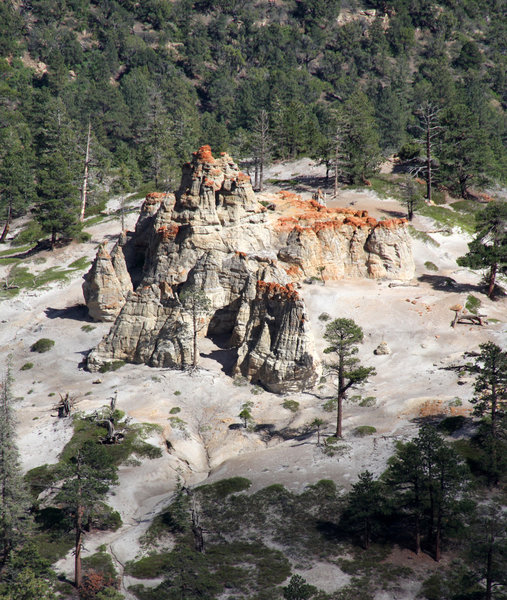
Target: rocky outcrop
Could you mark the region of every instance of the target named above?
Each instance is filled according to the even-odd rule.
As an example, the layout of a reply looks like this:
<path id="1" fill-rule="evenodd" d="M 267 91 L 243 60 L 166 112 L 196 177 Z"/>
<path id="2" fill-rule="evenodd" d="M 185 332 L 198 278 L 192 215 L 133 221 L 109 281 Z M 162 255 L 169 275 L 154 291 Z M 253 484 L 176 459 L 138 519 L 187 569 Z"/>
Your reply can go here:
<path id="1" fill-rule="evenodd" d="M 405 219 L 395 219 L 379 221 L 369 216 L 366 211 L 356 211 L 345 208 L 327 208 L 314 201 L 304 202 L 297 196 L 284 191 L 278 201 L 280 208 L 286 212 L 292 207 L 291 216 L 281 216 L 275 226 L 281 235 L 286 234 L 285 245 L 278 251 L 278 258 L 289 265 L 290 273 L 293 278 L 323 277 L 329 280 L 334 280 L 346 277 L 361 277 L 409 279 L 413 277 L 415 267 L 412 255 L 410 239 Z"/>
<path id="2" fill-rule="evenodd" d="M 126 245 L 127 239 L 125 234 L 122 233 L 111 254 L 108 253 L 105 244 L 101 244 L 91 268 L 85 276 L 83 286 L 83 294 L 91 317 L 97 321 L 114 321 L 124 304 L 129 291 L 133 289 L 132 281 L 126 263 L 123 249 Z"/>
<path id="3" fill-rule="evenodd" d="M 89 355 L 88 366 L 93 371 L 106 362 L 117 359 L 160 367 L 183 368 L 192 365 L 194 325 L 192 313 L 179 302 L 184 291 L 201 290 L 209 300 L 209 310 L 199 313 L 199 335 L 227 336 L 230 347 L 238 350 L 234 371 L 274 392 L 298 390 L 314 385 L 320 369 L 304 303 L 294 286 L 298 280 L 321 275 L 330 280 L 346 276 L 409 277 L 413 268 L 408 237 L 403 220 L 378 222 L 365 212 L 346 209 L 328 209 L 315 202 L 304 202 L 296 196 L 285 192 L 273 199 L 274 211 L 267 211 L 257 200 L 248 177 L 242 173 L 226 153 L 214 159 L 208 146 L 203 146 L 184 167 L 180 188 L 173 194 L 149 194 L 144 202 L 135 232 L 123 234 L 110 255 L 102 245 L 82 287 L 93 319 L 116 320 L 109 333 Z"/>

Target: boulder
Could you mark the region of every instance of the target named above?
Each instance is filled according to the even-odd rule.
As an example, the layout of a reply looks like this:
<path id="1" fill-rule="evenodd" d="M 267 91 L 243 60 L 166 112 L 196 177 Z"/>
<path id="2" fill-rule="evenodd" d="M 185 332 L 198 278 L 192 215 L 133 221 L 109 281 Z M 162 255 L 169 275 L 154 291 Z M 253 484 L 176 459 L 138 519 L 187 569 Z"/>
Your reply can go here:
<path id="1" fill-rule="evenodd" d="M 376 355 L 387 355 L 391 354 L 391 351 L 388 345 L 385 341 L 382 341 L 377 347 L 374 351 L 375 356 Z"/>

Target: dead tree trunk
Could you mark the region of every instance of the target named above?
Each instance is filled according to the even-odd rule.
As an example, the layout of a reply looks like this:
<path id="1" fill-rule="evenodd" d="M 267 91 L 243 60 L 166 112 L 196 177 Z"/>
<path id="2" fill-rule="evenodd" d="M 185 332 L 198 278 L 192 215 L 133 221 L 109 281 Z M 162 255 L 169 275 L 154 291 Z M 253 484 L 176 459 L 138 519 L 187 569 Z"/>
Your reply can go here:
<path id="1" fill-rule="evenodd" d="M 10 225 L 12 220 L 12 199 L 9 199 L 7 219 L 2 233 L 0 237 L 0 243 L 4 243 L 6 239 L 8 233 L 10 229 Z"/>
<path id="2" fill-rule="evenodd" d="M 88 125 L 88 129 L 86 149 L 84 165 L 83 181 L 81 191 L 81 201 L 80 222 L 84 221 L 87 199 L 88 175 L 89 166 L 90 160 L 90 152 L 91 130 L 91 120 L 89 119 Z"/>
<path id="3" fill-rule="evenodd" d="M 432 194 L 432 158 L 433 142 L 436 137 L 441 133 L 442 127 L 438 125 L 438 117 L 440 109 L 428 102 L 426 102 L 418 108 L 415 113 L 419 119 L 420 124 L 418 128 L 422 135 L 422 140 L 424 140 L 426 157 L 425 155 L 426 168 L 425 170 L 426 186 L 426 198 L 430 203 Z"/>

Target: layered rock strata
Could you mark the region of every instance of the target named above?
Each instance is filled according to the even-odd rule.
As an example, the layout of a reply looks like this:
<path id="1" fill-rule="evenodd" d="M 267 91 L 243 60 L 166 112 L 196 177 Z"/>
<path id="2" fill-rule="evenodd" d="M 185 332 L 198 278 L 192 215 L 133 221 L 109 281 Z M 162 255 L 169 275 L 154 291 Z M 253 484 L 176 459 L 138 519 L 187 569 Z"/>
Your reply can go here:
<path id="1" fill-rule="evenodd" d="M 274 392 L 293 391 L 313 386 L 320 368 L 304 303 L 294 287 L 295 282 L 314 275 L 334 279 L 345 276 L 411 277 L 413 265 L 407 232 L 403 221 L 377 222 L 362 211 L 328 209 L 286 193 L 274 198 L 275 211 L 267 211 L 257 200 L 248 177 L 242 173 L 226 153 L 215 159 L 208 146 L 203 146 L 184 167 L 180 187 L 175 194 L 150 194 L 144 202 L 135 232 L 122 234 L 110 255 L 102 245 L 83 285 L 84 295 L 92 317 L 97 320 L 115 320 L 111 330 L 88 357 L 88 367 L 94 371 L 107 361 L 118 359 L 160 367 L 183 368 L 192 365 L 194 324 L 191 313 L 180 302 L 180 295 L 187 290 L 201 290 L 210 301 L 209 310 L 199 315 L 200 335 L 227 337 L 229 346 L 238 353 L 233 371 Z"/>

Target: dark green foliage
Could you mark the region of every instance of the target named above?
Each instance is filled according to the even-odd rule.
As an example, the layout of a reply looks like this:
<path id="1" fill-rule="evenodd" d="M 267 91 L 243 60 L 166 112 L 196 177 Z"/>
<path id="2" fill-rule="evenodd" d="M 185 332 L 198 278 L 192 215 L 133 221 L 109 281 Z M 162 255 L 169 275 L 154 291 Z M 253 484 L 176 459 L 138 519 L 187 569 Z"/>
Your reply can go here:
<path id="1" fill-rule="evenodd" d="M 44 353 L 50 350 L 55 344 L 54 340 L 46 338 L 41 338 L 30 347 L 31 352 Z"/>
<path id="2" fill-rule="evenodd" d="M 357 345 L 363 341 L 363 330 L 351 319 L 340 318 L 332 321 L 326 325 L 324 339 L 331 344 L 323 352 L 334 355 L 334 361 L 326 364 L 326 368 L 336 377 L 336 398 L 332 402 L 336 403 L 337 419 L 336 437 L 340 438 L 342 434 L 342 405 L 347 393 L 350 388 L 365 383 L 370 376 L 375 374 L 375 368 L 362 366 L 356 356 L 358 349 Z"/>
<path id="3" fill-rule="evenodd" d="M 342 517 L 340 524 L 359 537 L 364 548 L 368 549 L 381 524 L 382 514 L 385 505 L 383 487 L 379 481 L 374 481 L 372 474 L 368 471 L 359 474 L 358 482 L 352 486 L 352 489 L 348 496 L 348 505 Z"/>
<path id="4" fill-rule="evenodd" d="M 34 366 L 33 363 L 29 362 L 25 363 L 20 368 L 22 371 L 31 369 Z"/>
<path id="5" fill-rule="evenodd" d="M 298 575 L 292 576 L 288 586 L 283 588 L 283 595 L 286 600 L 307 600 L 314 596 L 318 589 L 308 584 L 305 579 Z"/>
<path id="6" fill-rule="evenodd" d="M 482 212 L 476 214 L 475 239 L 469 243 L 469 252 L 464 256 L 457 259 L 458 264 L 473 269 L 489 269 L 488 278 L 488 297 L 492 296 L 494 291 L 497 273 L 503 272 L 507 266 L 507 204 L 503 202 L 490 203 Z"/>
<path id="7" fill-rule="evenodd" d="M 100 366 L 99 371 L 100 373 L 104 373 L 117 370 L 124 366 L 126 364 L 125 361 L 121 360 L 114 360 L 116 361 L 106 362 Z"/>
<path id="8" fill-rule="evenodd" d="M 418 554 L 425 542 L 431 550 L 436 560 L 440 560 L 443 540 L 458 529 L 462 523 L 460 519 L 470 508 L 470 504 L 463 493 L 467 485 L 468 471 L 454 448 L 447 444 L 432 426 L 423 425 L 414 441 L 398 445 L 395 455 L 389 460 L 389 467 L 383 478 L 393 495 L 394 511 L 398 518 L 407 523 L 412 540 L 407 542 L 413 544 L 414 549 Z"/>
<path id="9" fill-rule="evenodd" d="M 205 495 L 216 496 L 219 498 L 224 498 L 232 494 L 247 490 L 251 485 L 251 481 L 242 477 L 235 477 L 229 479 L 221 480 L 213 484 L 204 485 L 197 488 L 202 493 Z"/>

